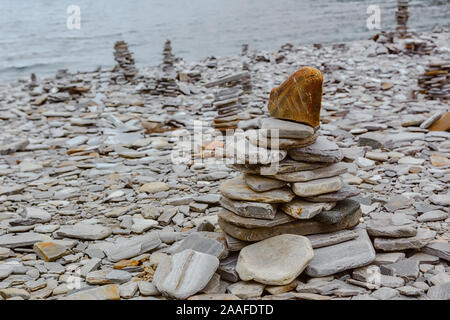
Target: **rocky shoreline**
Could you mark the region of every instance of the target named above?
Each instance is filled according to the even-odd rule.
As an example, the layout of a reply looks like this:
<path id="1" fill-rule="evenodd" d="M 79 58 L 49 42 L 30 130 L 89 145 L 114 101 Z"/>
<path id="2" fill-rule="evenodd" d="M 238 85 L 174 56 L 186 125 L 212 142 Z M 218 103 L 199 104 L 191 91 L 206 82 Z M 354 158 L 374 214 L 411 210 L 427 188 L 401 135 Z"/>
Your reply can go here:
<path id="1" fill-rule="evenodd" d="M 62 71 L 51 78 L 39 79 L 35 77 L 0 84 L 0 293 L 0 299 L 304 299 L 320 300 L 341 299 L 450 299 L 449 237 L 450 177 L 449 103 L 441 95 L 448 87 L 448 56 L 450 49 L 449 30 L 421 34 L 415 42 L 432 41 L 435 47 L 428 55 L 411 49 L 412 39 L 390 43 L 381 39 L 300 47 L 286 44 L 276 52 L 245 52 L 235 57 L 211 57 L 196 63 L 173 58 L 166 43 L 164 66 L 135 69 L 131 55 L 122 43 L 117 58 L 124 68 L 74 74 Z M 266 220 L 223 213 L 223 206 L 239 212 L 246 209 L 222 198 L 233 194 L 235 182 L 225 191 L 219 187 L 222 182 L 237 179 L 244 167 L 229 165 L 220 158 L 227 146 L 218 128 L 259 129 L 269 117 L 268 104 L 271 89 L 278 86 L 303 65 L 315 67 L 323 73 L 323 93 L 319 133 L 339 148 L 345 172 L 336 173 L 349 188 L 359 190 L 348 201 L 358 201 L 360 208 L 349 213 L 348 227 L 305 235 L 311 244 L 311 248 L 298 238 L 264 233 L 274 227 L 289 225 L 296 218 L 288 214 L 277 218 L 270 205 L 263 208 Z M 297 253 L 305 257 L 303 261 L 286 260 L 306 267 L 299 272 L 280 266 L 290 281 L 274 281 L 273 262 L 254 272 L 256 260 L 274 258 L 269 253 L 285 242 L 279 255 Z M 186 161 L 174 162 L 173 152 L 181 147 L 179 136 L 190 137 L 191 154 Z M 285 165 L 279 175 L 289 179 L 299 164 L 294 162 Z M 320 168 L 309 167 L 307 173 L 317 178 L 323 173 Z M 344 210 L 339 207 L 325 219 L 338 219 Z M 247 234 L 252 244 L 228 235 Z M 251 174 L 262 169 L 248 164 L 245 169 Z M 320 201 L 332 203 L 330 192 L 324 194 Z M 236 266 L 241 253 L 248 264 Z M 254 188 L 261 187 L 261 181 L 253 180 Z M 320 215 L 313 206 L 309 215 Z M 315 229 L 312 219 L 308 224 L 309 231 Z M 199 130 L 193 121 L 202 121 Z M 295 216 L 295 209 L 284 208 Z"/>

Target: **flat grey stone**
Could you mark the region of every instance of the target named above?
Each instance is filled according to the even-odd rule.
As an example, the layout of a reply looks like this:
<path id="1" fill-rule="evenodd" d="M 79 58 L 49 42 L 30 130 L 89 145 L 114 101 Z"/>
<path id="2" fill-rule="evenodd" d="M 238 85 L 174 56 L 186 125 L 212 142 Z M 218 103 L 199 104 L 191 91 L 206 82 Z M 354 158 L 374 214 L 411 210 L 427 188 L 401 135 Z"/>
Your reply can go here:
<path id="1" fill-rule="evenodd" d="M 96 285 L 113 284 L 120 284 L 128 282 L 133 276 L 127 271 L 111 269 L 104 270 L 94 271 L 87 274 L 86 279 L 88 284 Z"/>
<path id="2" fill-rule="evenodd" d="M 219 261 L 215 256 L 197 252 L 189 249 L 171 256 L 165 257 L 159 264 L 155 273 L 153 282 L 161 293 L 180 299 L 185 299 L 193 295 L 203 289 L 208 283 L 218 268 Z"/>
<path id="3" fill-rule="evenodd" d="M 376 257 L 373 263 L 373 264 L 378 265 L 391 264 L 399 261 L 403 259 L 405 259 L 405 253 L 401 252 L 391 252 L 387 253 L 377 253 Z"/>
<path id="4" fill-rule="evenodd" d="M 450 244 L 447 240 L 447 242 L 434 242 L 430 243 L 424 247 L 422 249 L 423 252 L 436 256 L 444 260 L 449 261 L 450 261 Z"/>
<path id="5" fill-rule="evenodd" d="M 443 194 L 433 195 L 429 198 L 430 202 L 431 202 L 436 205 L 445 206 L 447 207 L 450 206 L 450 193 L 446 193 L 448 194 Z"/>
<path id="6" fill-rule="evenodd" d="M 433 210 L 422 214 L 416 219 L 420 222 L 432 222 L 444 220 L 448 218 L 448 214 L 447 213 L 440 210 Z"/>
<path id="7" fill-rule="evenodd" d="M 232 282 L 237 282 L 240 280 L 236 268 L 237 263 L 239 254 L 237 253 L 233 253 L 233 254 L 226 258 L 220 261 L 219 268 L 218 266 L 217 272 L 221 277 L 224 280 Z"/>
<path id="8" fill-rule="evenodd" d="M 138 283 L 138 287 L 141 295 L 144 296 L 156 296 L 160 295 L 160 293 L 156 286 L 153 283 L 145 281 L 139 281 Z"/>
<path id="9" fill-rule="evenodd" d="M 384 287 L 374 291 L 371 295 L 373 297 L 379 300 L 390 300 L 395 297 L 399 295 L 398 291 L 394 289 L 386 287 Z"/>
<path id="10" fill-rule="evenodd" d="M 263 134 L 270 138 L 271 134 L 271 130 L 277 130 L 278 138 L 286 138 L 301 139 L 309 137 L 314 134 L 314 129 L 307 125 L 295 122 L 287 121 L 274 118 L 270 117 L 271 118 L 266 118 L 261 120 L 261 127 Z"/>
<path id="11" fill-rule="evenodd" d="M 241 176 L 225 181 L 220 185 L 219 189 L 223 196 L 234 200 L 249 201 L 268 203 L 279 203 L 288 202 L 292 200 L 295 196 L 290 189 L 286 187 L 279 189 L 262 192 L 256 192 L 251 189 L 245 182 L 242 176 Z"/>
<path id="12" fill-rule="evenodd" d="M 289 173 L 306 170 L 312 170 L 323 167 L 329 165 L 326 163 L 316 163 L 300 162 L 287 158 L 278 163 L 274 163 L 272 167 L 267 165 L 243 164 L 230 164 L 229 166 L 235 170 L 245 173 L 253 174 L 268 175 L 280 174 Z"/>
<path id="13" fill-rule="evenodd" d="M 101 240 L 106 238 L 112 234 L 112 230 L 110 228 L 100 225 L 95 225 L 81 223 L 71 226 L 67 225 L 61 226 L 56 232 L 58 236 L 78 239 L 85 240 Z"/>
<path id="14" fill-rule="evenodd" d="M 428 290 L 427 295 L 428 298 L 434 300 L 450 300 L 450 282 L 436 286 L 433 286 Z"/>
<path id="15" fill-rule="evenodd" d="M 340 201 L 356 196 L 360 194 L 360 190 L 345 183 L 343 183 L 342 187 L 338 191 L 319 195 L 314 196 L 310 197 L 306 197 L 305 200 L 312 202 L 335 202 Z"/>
<path id="16" fill-rule="evenodd" d="M 266 285 L 254 282 L 240 281 L 229 286 L 227 289 L 228 292 L 242 299 L 247 299 L 256 298 L 261 296 L 264 290 L 265 286 Z"/>
<path id="17" fill-rule="evenodd" d="M 434 231 L 422 228 L 418 228 L 417 233 L 414 237 L 402 238 L 374 238 L 374 248 L 385 251 L 397 251 L 409 249 L 419 249 L 427 245 L 430 241 L 434 239 L 436 232 Z"/>
<path id="18" fill-rule="evenodd" d="M 412 200 L 407 197 L 400 195 L 394 195 L 389 198 L 389 199 L 387 203 L 385 204 L 385 208 L 389 210 L 390 211 L 395 211 L 400 209 L 404 209 L 410 207 L 412 203 Z"/>
<path id="19" fill-rule="evenodd" d="M 133 297 L 136 293 L 138 289 L 138 284 L 135 282 L 129 282 L 125 284 L 124 284 L 119 287 L 119 293 L 121 297 L 122 298 L 129 299 Z"/>
<path id="20" fill-rule="evenodd" d="M 259 219 L 244 217 L 239 216 L 223 208 L 219 213 L 219 217 L 223 220 L 238 226 L 241 226 L 247 228 L 255 228 L 268 227 L 272 227 L 287 223 L 295 220 L 296 219 L 280 211 L 278 211 L 273 219 L 269 220 L 263 219 Z"/>
<path id="21" fill-rule="evenodd" d="M 384 265 L 380 266 L 380 270 L 382 274 L 392 276 L 396 276 L 401 277 L 408 280 L 415 280 L 419 275 L 419 261 L 412 259 L 405 259 L 400 261 L 393 264 Z"/>
<path id="22" fill-rule="evenodd" d="M 359 235 L 356 239 L 330 246 L 316 249 L 314 251 L 314 257 L 313 259 L 306 269 L 306 272 L 309 276 L 316 277 L 331 275 L 339 272 L 367 265 L 371 263 L 375 258 L 375 251 L 369 238 L 366 231 L 363 229 L 357 230 Z"/>
<path id="23" fill-rule="evenodd" d="M 277 208 L 277 204 L 273 204 L 257 202 L 243 201 L 239 201 L 230 199 L 222 196 L 220 200 L 221 206 L 239 216 L 260 219 L 267 219 L 269 220 L 274 219 L 276 212 Z"/>
<path id="24" fill-rule="evenodd" d="M 335 206 L 330 210 L 323 210 L 318 214 L 314 218 L 314 220 L 327 224 L 332 225 L 338 224 L 345 220 L 347 217 L 352 215 L 359 210 L 360 210 L 360 206 L 359 202 L 352 200 L 348 199 L 341 201 L 337 202 Z"/>
<path id="25" fill-rule="evenodd" d="M 255 224 L 257 221 L 252 221 L 238 222 L 242 225 L 235 225 L 232 216 L 226 217 L 222 217 L 221 213 L 219 216 L 218 223 L 222 230 L 234 238 L 244 241 L 258 241 L 282 234 L 289 234 L 306 235 L 326 233 L 352 228 L 358 224 L 361 217 L 361 210 L 357 210 L 343 219 L 340 223 L 332 225 L 325 224 L 314 220 L 315 219 L 303 220 L 295 219 L 283 213 L 283 215 L 289 217 L 293 221 L 273 226 L 262 227 L 259 223 L 256 227 L 245 227 L 246 224 Z M 273 219 L 277 221 L 277 216 Z"/>
<path id="26" fill-rule="evenodd" d="M 319 179 L 333 177 L 341 175 L 347 172 L 347 165 L 340 163 L 336 163 L 329 166 L 312 170 L 299 171 L 290 173 L 286 173 L 278 174 L 274 175 L 273 178 L 284 181 L 289 182 L 304 182 Z"/>
<path id="27" fill-rule="evenodd" d="M 314 256 L 312 247 L 308 239 L 302 236 L 289 234 L 284 234 L 267 239 L 245 247 L 240 252 L 236 268 L 240 278 L 245 281 L 253 280 L 260 283 L 272 285 L 285 285 L 292 282 L 306 267 Z"/>
<path id="28" fill-rule="evenodd" d="M 343 153 L 335 143 L 329 140 L 324 136 L 319 136 L 316 141 L 316 142 L 309 146 L 301 148 L 295 148 L 288 150 L 288 155 L 293 159 L 298 161 L 311 162 L 318 162 L 335 163 L 341 161 L 343 158 Z"/>
<path id="29" fill-rule="evenodd" d="M 160 236 L 158 232 L 153 232 L 140 236 L 133 237 L 124 241 L 118 243 L 104 250 L 107 256 L 110 261 L 114 262 L 135 257 L 144 253 L 146 253 L 157 247 L 161 244 Z"/>
<path id="30" fill-rule="evenodd" d="M 400 215 L 394 214 L 386 218 L 378 219 L 371 219 L 366 225 L 369 236 L 380 237 L 390 237 L 394 238 L 411 237 L 415 236 L 417 233 L 417 227 L 416 223 Z"/>
<path id="31" fill-rule="evenodd" d="M 228 253 L 227 249 L 224 243 L 211 238 L 205 237 L 200 234 L 196 233 L 192 233 L 182 240 L 172 245 L 168 252 L 172 254 L 178 253 L 183 251 L 187 249 L 191 249 L 195 251 L 212 255 L 220 259 L 224 258 Z"/>
<path id="32" fill-rule="evenodd" d="M 299 198 L 295 198 L 293 201 L 280 205 L 280 209 L 287 214 L 297 219 L 310 219 L 318 214 L 324 209 L 331 209 L 334 207 L 334 203 L 318 203 L 308 202 L 303 200 Z"/>
<path id="33" fill-rule="evenodd" d="M 12 251 L 8 248 L 6 248 L 0 247 L 0 260 L 6 259 L 14 255 Z"/>
<path id="34" fill-rule="evenodd" d="M 120 300 L 119 289 L 116 284 L 109 284 L 111 285 L 106 285 L 99 287 L 93 287 L 95 288 L 89 287 L 85 289 L 75 292 L 70 292 L 65 296 L 60 298 L 59 300 Z"/>
<path id="35" fill-rule="evenodd" d="M 302 197 L 310 197 L 332 192 L 340 190 L 343 184 L 341 177 L 333 177 L 329 178 L 326 178 L 308 181 L 306 182 L 300 182 L 292 183 L 292 190 L 297 196 Z"/>
<path id="36" fill-rule="evenodd" d="M 354 239 L 358 237 L 358 233 L 354 231 L 350 230 L 343 230 L 330 233 L 310 235 L 306 236 L 310 241 L 313 249 L 330 246 L 336 244 L 340 243 Z"/>
<path id="37" fill-rule="evenodd" d="M 12 248 L 21 247 L 26 247 L 34 245 L 36 242 L 40 242 L 43 240 L 41 236 L 39 234 L 35 233 L 23 233 L 15 235 L 9 234 L 8 234 L 0 236 L 0 247 Z"/>
<path id="38" fill-rule="evenodd" d="M 277 189 L 284 187 L 287 183 L 282 181 L 259 175 L 245 174 L 244 179 L 248 186 L 254 191 L 258 192 L 262 192 Z"/>

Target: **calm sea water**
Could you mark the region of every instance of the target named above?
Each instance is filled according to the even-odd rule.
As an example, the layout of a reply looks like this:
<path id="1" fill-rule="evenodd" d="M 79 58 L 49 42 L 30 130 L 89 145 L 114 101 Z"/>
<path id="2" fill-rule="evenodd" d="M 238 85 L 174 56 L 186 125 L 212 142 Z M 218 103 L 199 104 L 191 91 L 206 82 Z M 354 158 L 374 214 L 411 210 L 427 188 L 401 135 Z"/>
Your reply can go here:
<path id="1" fill-rule="evenodd" d="M 368 38 L 377 32 L 366 28 L 367 10 L 368 5 L 379 5 L 381 12 L 381 28 L 386 30 L 395 27 L 396 0 L 221 0 L 0 0 L 0 78 L 5 79 L 22 77 L 34 72 L 39 76 L 54 74 L 58 69 L 67 68 L 71 71 L 86 71 L 94 69 L 98 66 L 110 67 L 114 64 L 113 49 L 114 42 L 122 39 L 128 41 L 138 66 L 159 64 L 162 59 L 162 50 L 165 39 L 171 39 L 174 53 L 190 61 L 199 60 L 211 55 L 222 56 L 239 53 L 243 43 L 249 43 L 250 49 L 276 50 L 284 43 L 302 44 L 336 42 Z M 439 25 L 449 26 L 449 0 L 410 0 L 410 15 L 409 26 L 418 31 L 430 30 Z M 81 29 L 73 30 L 67 29 L 67 8 L 71 5 L 79 5 L 81 12 Z"/>

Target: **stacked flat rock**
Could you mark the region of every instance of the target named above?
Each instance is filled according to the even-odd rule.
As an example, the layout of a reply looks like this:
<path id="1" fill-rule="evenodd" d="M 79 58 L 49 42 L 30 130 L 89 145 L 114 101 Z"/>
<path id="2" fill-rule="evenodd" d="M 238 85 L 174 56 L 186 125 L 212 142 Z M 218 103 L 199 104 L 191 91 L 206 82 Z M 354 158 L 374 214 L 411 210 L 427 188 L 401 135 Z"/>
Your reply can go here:
<path id="1" fill-rule="evenodd" d="M 360 193 L 357 189 L 344 184 L 341 177 L 347 170 L 347 166 L 340 162 L 343 158 L 343 153 L 336 144 L 318 133 L 320 114 L 323 76 L 317 69 L 305 67 L 295 73 L 279 87 L 272 90 L 269 102 L 269 112 L 273 117 L 262 120 L 261 129 L 235 134 L 233 141 L 227 141 L 226 155 L 235 162 L 230 166 L 243 174 L 220 184 L 222 210 L 219 215 L 219 224 L 224 232 L 233 238 L 245 241 L 259 241 L 283 234 L 314 235 L 339 231 L 355 227 L 359 222 L 361 212 L 359 202 L 347 199 Z"/>
<path id="2" fill-rule="evenodd" d="M 162 70 L 166 72 L 172 71 L 174 68 L 175 57 L 172 52 L 171 42 L 170 40 L 166 40 L 163 51 L 163 59 Z"/>
<path id="3" fill-rule="evenodd" d="M 114 46 L 114 58 L 118 65 L 120 69 L 125 80 L 128 81 L 134 78 L 137 73 L 137 70 L 135 66 L 135 62 L 130 51 L 129 51 L 127 43 L 124 41 L 117 41 Z"/>
<path id="4" fill-rule="evenodd" d="M 407 22 L 409 17 L 408 8 L 408 0 L 398 0 L 398 9 L 396 13 L 397 26 L 396 29 L 397 35 L 401 38 L 405 37 L 407 34 Z"/>
<path id="5" fill-rule="evenodd" d="M 439 99 L 448 100 L 450 97 L 450 61 L 434 61 L 429 64 L 428 68 L 424 74 L 418 79 L 418 84 L 430 98 L 435 99 Z"/>
<path id="6" fill-rule="evenodd" d="M 213 104 L 218 114 L 213 121 L 213 126 L 214 128 L 223 132 L 227 130 L 233 130 L 237 128 L 240 119 L 239 114 L 243 109 L 241 96 L 243 95 L 243 90 L 238 87 L 233 88 L 221 89 L 215 93 L 215 100 Z"/>

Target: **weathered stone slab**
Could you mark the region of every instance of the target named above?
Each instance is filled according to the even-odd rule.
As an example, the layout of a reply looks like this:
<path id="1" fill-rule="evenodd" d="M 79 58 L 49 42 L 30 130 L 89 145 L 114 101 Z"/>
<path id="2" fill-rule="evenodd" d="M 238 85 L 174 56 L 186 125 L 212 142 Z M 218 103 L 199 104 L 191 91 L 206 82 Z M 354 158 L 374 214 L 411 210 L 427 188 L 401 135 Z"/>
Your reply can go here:
<path id="1" fill-rule="evenodd" d="M 287 223 L 295 220 L 294 218 L 280 211 L 277 212 L 274 218 L 270 220 L 250 218 L 248 217 L 242 217 L 235 214 L 223 208 L 219 213 L 219 218 L 229 223 L 239 226 L 247 228 L 255 228 L 268 227 L 272 227 Z"/>
<path id="2" fill-rule="evenodd" d="M 261 296 L 264 290 L 265 285 L 251 281 L 251 282 L 244 281 L 240 281 L 229 286 L 227 289 L 228 292 L 242 299 L 246 299 L 257 298 Z"/>
<path id="3" fill-rule="evenodd" d="M 336 143 L 329 140 L 324 136 L 319 136 L 316 141 L 312 145 L 305 147 L 299 148 L 295 148 L 288 150 L 288 155 L 293 159 L 298 161 L 309 162 L 314 162 L 335 163 L 340 161 L 344 158 L 343 152 L 339 148 Z"/>
<path id="4" fill-rule="evenodd" d="M 220 259 L 224 258 L 228 253 L 227 249 L 224 243 L 211 238 L 205 237 L 197 233 L 194 233 L 189 235 L 183 240 L 172 245 L 173 246 L 169 249 L 169 253 L 174 254 L 181 252 L 187 249 L 191 249 L 195 251 L 207 254 L 212 255 Z"/>
<path id="5" fill-rule="evenodd" d="M 325 209 L 331 209 L 334 207 L 334 203 L 314 203 L 305 201 L 299 198 L 295 198 L 294 200 L 288 203 L 281 205 L 280 209 L 287 214 L 297 219 L 311 219 Z"/>
<path id="6" fill-rule="evenodd" d="M 283 187 L 287 184 L 286 182 L 271 178 L 258 175 L 245 174 L 244 179 L 247 184 L 253 191 L 259 192 L 270 191 L 268 190 L 278 189 Z"/>
<path id="7" fill-rule="evenodd" d="M 319 135 L 315 134 L 309 137 L 301 139 L 283 138 L 276 138 L 276 136 L 267 137 L 264 133 L 265 130 L 249 130 L 245 134 L 250 143 L 261 148 L 286 150 L 293 148 L 297 148 L 311 146 L 317 139 Z"/>
<path id="8" fill-rule="evenodd" d="M 153 282 L 160 292 L 178 299 L 185 299 L 193 295 L 203 289 L 208 283 L 217 269 L 220 261 L 214 256 L 197 252 L 189 249 L 171 256 L 165 257 L 159 264 L 155 273 Z"/>
<path id="9" fill-rule="evenodd" d="M 63 297 L 58 300 L 120 300 L 119 290 L 118 286 L 114 284 L 109 284 L 111 285 L 106 285 L 89 289 L 82 290 L 74 293 L 70 293 Z"/>
<path id="10" fill-rule="evenodd" d="M 261 129 L 266 129 L 261 132 L 269 138 L 271 135 L 271 130 L 278 130 L 278 137 L 282 138 L 303 139 L 314 135 L 314 130 L 311 126 L 296 122 L 282 120 L 270 117 L 262 119 L 261 124 Z"/>
<path id="11" fill-rule="evenodd" d="M 444 260 L 449 261 L 450 261 L 450 244 L 447 240 L 447 242 L 436 242 L 430 243 L 424 247 L 422 249 L 423 252 L 436 256 Z"/>
<path id="12" fill-rule="evenodd" d="M 273 178 L 284 181 L 289 182 L 304 182 L 319 179 L 333 177 L 341 175 L 347 172 L 347 166 L 343 163 L 337 163 L 329 166 L 313 170 L 303 171 L 294 172 L 274 175 Z"/>
<path id="13" fill-rule="evenodd" d="M 141 236 L 137 236 L 118 243 L 113 246 L 108 248 L 104 250 L 110 261 L 115 262 L 135 257 L 141 254 L 148 252 L 157 247 L 161 244 L 161 240 L 158 232 L 152 232 Z"/>
<path id="14" fill-rule="evenodd" d="M 427 293 L 427 297 L 433 300 L 450 300 L 450 282 L 436 286 L 433 286 L 429 289 Z"/>
<path id="15" fill-rule="evenodd" d="M 324 167 L 328 165 L 327 163 L 310 163 L 297 161 L 287 158 L 276 164 L 278 165 L 274 168 L 277 169 L 272 173 L 270 166 L 251 164 L 230 164 L 229 166 L 235 170 L 245 173 L 253 174 L 268 175 L 280 174 L 300 171 L 307 170 L 313 170 L 319 168 Z"/>
<path id="16" fill-rule="evenodd" d="M 348 199 L 341 201 L 337 202 L 335 206 L 330 210 L 323 210 L 313 218 L 315 220 L 325 224 L 332 225 L 338 224 L 345 220 L 349 216 L 353 215 L 355 212 L 360 211 L 360 205 L 358 201 Z"/>
<path id="17" fill-rule="evenodd" d="M 333 225 L 329 225 L 312 220 L 298 220 L 271 227 L 247 228 L 230 223 L 224 220 L 219 215 L 218 223 L 223 231 L 235 238 L 244 241 L 259 241 L 282 234 L 289 234 L 306 235 L 326 233 L 352 228 L 358 224 L 361 216 L 361 211 L 358 210 L 352 214 L 346 217 L 341 223 Z"/>
<path id="18" fill-rule="evenodd" d="M 43 259 L 48 262 L 57 260 L 59 258 L 67 254 L 68 254 L 68 248 L 65 246 L 52 242 L 38 242 L 40 243 L 35 243 L 33 247 L 34 251 Z"/>
<path id="19" fill-rule="evenodd" d="M 326 178 L 308 181 L 306 182 L 297 182 L 292 184 L 292 190 L 297 196 L 302 197 L 309 197 L 318 195 L 332 192 L 340 190 L 342 186 L 342 179 L 339 177 L 334 177 L 330 178 Z"/>
<path id="20" fill-rule="evenodd" d="M 320 71 L 311 67 L 303 67 L 297 71 L 278 87 L 272 89 L 270 95 L 268 106 L 269 113 L 274 118 L 290 120 L 307 124 L 313 127 L 318 127 L 320 123 L 320 114 L 322 95 L 322 91 L 323 77 Z"/>
<path id="21" fill-rule="evenodd" d="M 384 265 L 380 266 L 380 270 L 383 275 L 396 276 L 401 277 L 407 281 L 414 280 L 419 276 L 419 261 L 414 259 L 405 259 L 400 261 L 393 264 Z"/>
<path id="22" fill-rule="evenodd" d="M 79 224 L 71 226 L 68 225 L 62 226 L 56 231 L 57 235 L 61 237 L 65 237 L 86 240 L 101 240 L 106 238 L 112 234 L 112 230 L 110 228 L 100 225 L 93 225 L 89 224 L 79 223 Z"/>
<path id="23" fill-rule="evenodd" d="M 417 233 L 417 225 L 412 221 L 400 215 L 394 214 L 386 218 L 378 219 L 372 219 L 367 222 L 367 231 L 370 236 L 379 237 L 391 237 L 395 238 L 410 237 L 414 237 Z"/>
<path id="24" fill-rule="evenodd" d="M 238 259 L 238 253 L 233 253 L 233 254 L 226 258 L 220 261 L 220 263 L 217 272 L 221 277 L 224 280 L 232 282 L 237 282 L 240 280 L 238 274 L 236 270 L 236 267 Z"/>
<path id="25" fill-rule="evenodd" d="M 310 240 L 313 249 L 330 246 L 350 240 L 354 239 L 358 237 L 358 233 L 354 231 L 350 230 L 342 230 L 336 232 L 321 234 L 309 235 L 305 236 Z"/>
<path id="26" fill-rule="evenodd" d="M 312 202 L 335 202 L 344 200 L 355 196 L 359 194 L 360 194 L 360 190 L 345 183 L 344 182 L 342 188 L 335 192 L 328 193 L 305 198 L 305 200 Z"/>
<path id="27" fill-rule="evenodd" d="M 262 192 L 256 192 L 249 188 L 242 176 L 240 176 L 224 182 L 220 185 L 219 189 L 223 196 L 234 200 L 251 201 L 267 203 L 279 203 L 288 202 L 292 200 L 295 196 L 290 189 L 286 187 L 279 189 Z"/>
<path id="28" fill-rule="evenodd" d="M 220 200 L 221 206 L 230 211 L 240 216 L 245 217 L 260 219 L 267 219 L 269 220 L 274 219 L 276 212 L 277 208 L 277 204 L 271 204 L 258 202 L 242 201 L 238 201 L 227 198 L 222 196 Z"/>
<path id="29" fill-rule="evenodd" d="M 15 235 L 9 234 L 8 234 L 0 236 L 0 247 L 12 248 L 21 247 L 25 247 L 34 245 L 37 242 L 39 242 L 43 240 L 41 236 L 39 234 L 35 233 L 23 233 Z"/>
<path id="30" fill-rule="evenodd" d="M 314 256 L 312 247 L 308 239 L 302 236 L 288 234 L 284 234 L 270 238 L 248 246 L 241 250 L 237 264 L 236 269 L 241 279 L 245 281 L 254 280 L 260 283 L 272 285 L 285 285 L 292 282 L 305 268 Z"/>
<path id="31" fill-rule="evenodd" d="M 417 233 L 414 237 L 402 238 L 394 238 L 390 239 L 386 238 L 375 238 L 374 243 L 374 248 L 385 251 L 396 251 L 410 249 L 419 249 L 427 245 L 430 241 L 434 239 L 437 232 L 423 228 L 418 228 Z"/>
<path id="32" fill-rule="evenodd" d="M 132 277 L 132 276 L 129 272 L 120 270 L 110 269 L 105 270 L 93 271 L 87 274 L 86 279 L 87 283 L 94 285 L 116 284 L 120 284 L 128 282 Z"/>
<path id="33" fill-rule="evenodd" d="M 375 258 L 375 251 L 367 233 L 364 229 L 357 230 L 359 235 L 358 238 L 328 247 L 319 248 L 314 251 L 314 257 L 313 259 L 306 269 L 306 273 L 310 276 L 315 277 L 327 276 L 339 272 L 367 265 L 371 263 Z"/>

